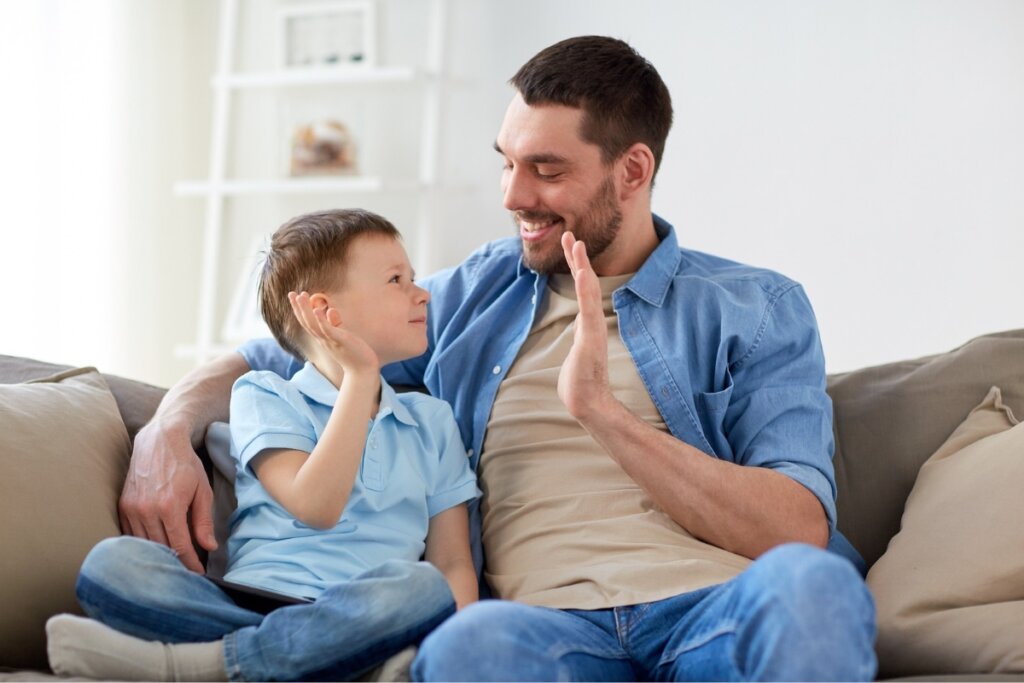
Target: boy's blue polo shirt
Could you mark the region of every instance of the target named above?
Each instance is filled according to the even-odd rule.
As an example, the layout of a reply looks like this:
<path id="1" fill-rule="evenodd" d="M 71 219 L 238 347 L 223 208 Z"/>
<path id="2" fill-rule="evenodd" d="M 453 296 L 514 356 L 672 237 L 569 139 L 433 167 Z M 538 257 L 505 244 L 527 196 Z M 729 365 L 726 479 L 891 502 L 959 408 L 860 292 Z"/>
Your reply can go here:
<path id="1" fill-rule="evenodd" d="M 317 530 L 298 521 L 266 492 L 249 466 L 253 457 L 266 449 L 283 448 L 311 452 L 323 433 L 339 391 L 309 362 L 289 381 L 272 372 L 251 371 L 238 380 L 232 390 L 230 419 L 232 454 L 237 460 L 235 488 L 238 506 L 230 521 L 228 580 L 289 594 L 316 598 L 323 590 L 392 559 L 419 560 L 424 551 L 429 519 L 438 513 L 480 495 L 451 409 L 446 402 L 420 393 L 398 394 L 382 379 L 380 409 L 370 425 L 362 459 L 352 492 L 339 523 L 329 530 Z"/>

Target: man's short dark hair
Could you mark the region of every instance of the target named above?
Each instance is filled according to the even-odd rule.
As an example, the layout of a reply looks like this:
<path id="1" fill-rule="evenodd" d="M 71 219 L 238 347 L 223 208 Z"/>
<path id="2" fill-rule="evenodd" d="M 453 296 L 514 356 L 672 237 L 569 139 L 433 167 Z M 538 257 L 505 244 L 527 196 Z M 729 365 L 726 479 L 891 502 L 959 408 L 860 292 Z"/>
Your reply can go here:
<path id="1" fill-rule="evenodd" d="M 300 347 L 303 331 L 291 308 L 288 298 L 289 291 L 312 293 L 330 289 L 340 284 L 343 265 L 353 240 L 361 235 L 378 235 L 400 240 L 400 233 L 391 223 L 379 215 L 360 209 L 339 209 L 306 214 L 289 220 L 274 233 L 264 261 L 259 282 L 258 297 L 261 314 L 277 341 L 286 351 L 299 358 L 305 357 Z"/>
<path id="2" fill-rule="evenodd" d="M 673 115 L 669 91 L 654 66 L 624 41 L 604 36 L 580 36 L 561 41 L 541 51 L 520 68 L 510 81 L 528 105 L 557 104 L 584 110 L 580 133 L 581 139 L 601 147 L 604 164 L 611 163 L 637 142 L 645 143 L 654 154 L 656 174 L 660 164 Z"/>

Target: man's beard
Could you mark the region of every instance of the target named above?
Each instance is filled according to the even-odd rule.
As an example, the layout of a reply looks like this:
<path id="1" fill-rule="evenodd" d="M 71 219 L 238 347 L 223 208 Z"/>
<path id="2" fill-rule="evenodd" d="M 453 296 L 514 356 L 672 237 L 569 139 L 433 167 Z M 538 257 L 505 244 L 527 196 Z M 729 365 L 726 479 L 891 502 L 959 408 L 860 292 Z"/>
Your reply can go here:
<path id="1" fill-rule="evenodd" d="M 591 262 L 611 245 L 618 234 L 622 221 L 622 213 L 615 200 L 615 186 L 612 178 L 609 174 L 599 187 L 590 203 L 590 209 L 578 219 L 575 225 L 569 226 L 563 223 L 561 231 L 571 230 L 577 240 L 585 242 L 588 255 Z M 570 269 L 565 259 L 559 236 L 559 240 L 554 246 L 547 244 L 532 249 L 527 243 L 523 243 L 523 256 L 526 266 L 541 274 L 569 273 Z M 559 218 L 556 214 L 522 211 L 513 213 L 513 219 L 518 228 L 520 220 L 530 222 L 542 222 Z"/>

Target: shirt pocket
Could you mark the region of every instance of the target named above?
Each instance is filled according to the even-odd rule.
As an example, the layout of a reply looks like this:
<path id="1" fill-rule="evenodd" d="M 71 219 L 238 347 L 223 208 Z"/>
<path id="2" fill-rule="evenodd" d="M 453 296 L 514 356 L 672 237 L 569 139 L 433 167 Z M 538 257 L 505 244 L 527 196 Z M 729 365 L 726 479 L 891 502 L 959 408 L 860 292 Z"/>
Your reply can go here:
<path id="1" fill-rule="evenodd" d="M 714 454 L 720 458 L 727 459 L 732 459 L 732 448 L 726 437 L 726 430 L 724 424 L 727 410 L 730 404 L 733 387 L 731 381 L 724 389 L 714 392 L 699 392 L 695 394 L 695 401 L 699 420 L 706 439 Z"/>

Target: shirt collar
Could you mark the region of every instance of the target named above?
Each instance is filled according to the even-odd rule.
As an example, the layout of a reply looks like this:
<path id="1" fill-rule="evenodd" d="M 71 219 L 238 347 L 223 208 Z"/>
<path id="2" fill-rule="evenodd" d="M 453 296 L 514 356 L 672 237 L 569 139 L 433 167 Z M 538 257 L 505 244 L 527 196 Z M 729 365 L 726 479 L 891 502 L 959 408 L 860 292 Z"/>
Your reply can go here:
<path id="1" fill-rule="evenodd" d="M 671 224 L 656 215 L 652 214 L 656 233 L 660 242 L 635 275 L 624 287 L 652 305 L 661 306 L 677 271 L 681 256 L 674 230 Z"/>
<path id="2" fill-rule="evenodd" d="M 671 224 L 655 214 L 652 214 L 655 232 L 661 242 L 647 259 L 636 274 L 624 287 L 652 305 L 661 306 L 677 271 L 681 257 L 674 229 Z M 529 273 L 539 278 L 542 286 L 548 278 L 537 273 L 526 266 L 522 255 L 520 255 L 518 266 L 518 277 Z"/>
<path id="3" fill-rule="evenodd" d="M 292 377 L 291 382 L 303 395 L 316 402 L 333 408 L 338 395 L 338 390 L 312 363 L 306 362 L 304 366 Z M 388 415 L 392 415 L 401 422 L 414 427 L 419 425 L 405 404 L 401 401 L 393 388 L 381 376 L 381 389 L 380 404 L 376 419 L 380 419 Z"/>

